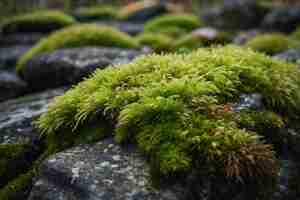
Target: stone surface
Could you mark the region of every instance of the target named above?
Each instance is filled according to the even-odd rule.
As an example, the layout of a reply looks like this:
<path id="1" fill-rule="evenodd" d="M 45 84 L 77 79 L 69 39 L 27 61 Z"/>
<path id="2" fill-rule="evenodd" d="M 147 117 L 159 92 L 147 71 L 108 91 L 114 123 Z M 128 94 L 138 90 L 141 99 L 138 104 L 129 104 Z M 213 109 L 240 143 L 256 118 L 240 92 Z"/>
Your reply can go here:
<path id="1" fill-rule="evenodd" d="M 40 174 L 33 187 L 29 200 L 52 200 L 56 199 L 65 200 L 151 200 L 178 200 L 181 195 L 171 188 L 158 190 L 151 187 L 149 179 L 149 169 L 144 160 L 133 148 L 129 147 L 125 149 L 115 144 L 111 138 L 109 138 L 94 145 L 83 145 L 65 151 L 52 156 L 42 163 L 40 170 Z"/>
<path id="2" fill-rule="evenodd" d="M 32 47 L 29 45 L 18 45 L 14 46 L 0 47 L 0 68 L 3 69 L 3 68 L 12 69 L 14 70 L 18 59 Z"/>
<path id="3" fill-rule="evenodd" d="M 227 0 L 220 6 L 212 8 L 207 9 L 202 11 L 203 12 L 202 17 L 206 24 L 215 27 L 223 29 L 230 29 L 228 30 L 237 29 L 248 29 L 256 27 L 259 25 L 266 11 L 258 5 L 255 1 L 251 0 Z"/>
<path id="4" fill-rule="evenodd" d="M 31 124 L 33 120 L 43 113 L 47 111 L 47 105 L 55 96 L 62 95 L 66 89 L 55 89 L 41 93 L 29 95 L 16 99 L 0 103 L 0 144 L 17 144 L 31 142 L 38 138 L 38 135 Z"/>
<path id="5" fill-rule="evenodd" d="M 103 25 L 111 26 L 115 28 L 116 28 L 122 32 L 128 33 L 129 35 L 133 35 L 133 36 L 138 34 L 144 31 L 144 25 L 141 23 L 124 22 L 110 21 L 106 21 L 108 22 L 101 21 L 103 22 L 99 22 L 96 24 Z"/>
<path id="6" fill-rule="evenodd" d="M 241 45 L 245 44 L 248 41 L 256 36 L 262 32 L 259 30 L 257 30 L 253 29 L 255 30 L 250 30 L 241 32 L 237 34 L 233 40 L 234 45 L 235 44 Z"/>
<path id="7" fill-rule="evenodd" d="M 300 64 L 300 48 L 296 49 L 291 49 L 279 54 L 275 55 L 274 58 L 284 60 L 286 61 Z"/>
<path id="8" fill-rule="evenodd" d="M 40 33 L 15 33 L 17 34 L 1 35 L 0 36 L 0 46 L 5 46 L 22 45 L 32 45 L 39 41 L 42 37 L 46 36 L 47 35 Z"/>
<path id="9" fill-rule="evenodd" d="M 22 71 L 22 75 L 25 81 L 28 82 L 30 88 L 35 89 L 41 89 L 60 86 L 61 85 L 67 85 L 76 83 L 93 72 L 96 68 L 104 68 L 110 65 L 129 63 L 132 59 L 141 54 L 141 52 L 134 50 L 129 50 L 113 48 L 99 48 L 87 47 L 85 48 L 63 49 L 50 53 L 41 54 L 36 56 L 26 63 Z"/>
<path id="10" fill-rule="evenodd" d="M 5 100 L 19 96 L 25 93 L 25 92 L 27 88 L 27 84 L 22 80 L 13 72 L 11 72 L 0 70 L 0 102 Z"/>
<path id="11" fill-rule="evenodd" d="M 299 6 L 297 7 L 282 7 L 274 9 L 274 10 L 266 15 L 261 25 L 261 28 L 270 31 L 277 31 L 286 32 L 288 33 L 294 31 L 299 24 L 300 26 L 300 8 Z"/>

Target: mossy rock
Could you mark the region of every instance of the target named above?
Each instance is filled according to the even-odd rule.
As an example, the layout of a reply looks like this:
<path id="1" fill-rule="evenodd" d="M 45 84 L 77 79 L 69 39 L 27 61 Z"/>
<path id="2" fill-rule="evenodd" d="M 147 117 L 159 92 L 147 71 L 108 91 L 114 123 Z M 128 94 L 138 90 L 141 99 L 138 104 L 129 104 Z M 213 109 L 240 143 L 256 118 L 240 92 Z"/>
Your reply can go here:
<path id="1" fill-rule="evenodd" d="M 151 20 L 145 24 L 145 32 L 158 33 L 162 33 L 171 36 L 175 37 L 188 33 L 202 25 L 202 23 L 198 17 L 194 15 L 186 14 L 169 14 L 157 17 L 152 20 Z"/>
<path id="2" fill-rule="evenodd" d="M 159 53 L 162 52 L 170 51 L 172 44 L 172 38 L 167 36 L 168 35 L 161 34 L 143 33 L 139 35 L 138 35 L 136 39 L 141 45 L 145 45 L 151 47 L 154 51 Z"/>
<path id="3" fill-rule="evenodd" d="M 64 95 L 57 98 L 49 107 L 48 112 L 42 115 L 36 124 L 45 136 L 52 138 L 65 138 L 64 134 L 74 132 L 71 141 L 85 133 L 80 131 L 81 127 L 88 127 L 91 122 L 100 123 L 105 119 L 115 128 L 111 130 L 117 142 L 121 144 L 134 143 L 149 158 L 153 171 L 161 177 L 197 172 L 202 176 L 213 176 L 246 185 L 250 184 L 256 186 L 257 195 L 267 194 L 263 191 L 272 191 L 278 175 L 278 164 L 272 144 L 265 144 L 260 131 L 265 129 L 240 123 L 239 112 L 234 112 L 231 107 L 232 103 L 237 101 L 242 94 L 258 93 L 262 95 L 265 111 L 273 113 L 283 118 L 288 119 L 298 115 L 300 110 L 300 73 L 297 66 L 277 60 L 251 50 L 235 46 L 200 49 L 189 54 L 175 54 L 142 56 L 131 63 L 118 68 L 108 68 L 104 70 L 98 70 L 89 78 L 70 90 Z M 274 127 L 283 125 L 280 120 L 269 120 L 272 122 L 256 123 L 262 126 L 275 123 Z"/>
<path id="4" fill-rule="evenodd" d="M 38 11 L 32 13 L 16 16 L 9 19 L 5 21 L 0 25 L 2 30 L 2 33 L 6 35 L 13 33 L 26 32 L 33 32 L 46 33 L 65 27 L 76 23 L 75 19 L 72 17 L 67 15 L 62 12 L 58 11 Z"/>
<path id="5" fill-rule="evenodd" d="M 298 27 L 293 33 L 292 31 L 291 37 L 295 39 L 300 41 L 300 27 Z"/>
<path id="6" fill-rule="evenodd" d="M 80 21 L 107 20 L 113 20 L 118 19 L 118 8 L 112 6 L 108 6 L 108 5 L 106 6 L 101 6 L 85 7 L 79 8 L 75 14 L 76 18 Z"/>
<path id="7" fill-rule="evenodd" d="M 249 40 L 245 45 L 257 51 L 265 53 L 269 55 L 273 55 L 279 53 L 280 53 L 289 49 L 299 47 L 299 42 L 283 34 L 279 33 L 268 33 L 264 34 L 258 35 L 257 36 Z"/>
<path id="8" fill-rule="evenodd" d="M 227 43 L 229 43 L 230 40 L 228 34 L 224 32 L 218 32 L 220 33 L 216 33 L 216 36 L 212 38 L 205 37 L 197 34 L 195 33 L 191 33 L 187 35 L 184 35 L 174 42 L 173 47 L 174 50 L 185 49 L 196 49 L 202 47 L 206 47 L 214 45 L 223 45 Z"/>
<path id="9" fill-rule="evenodd" d="M 48 37 L 43 39 L 25 54 L 20 58 L 17 64 L 17 70 L 20 74 L 25 63 L 29 60 L 34 56 L 42 53 L 46 53 L 52 52 L 58 49 L 65 48 L 72 48 L 88 46 L 101 46 L 108 47 L 131 48 L 137 48 L 139 43 L 128 35 L 117 30 L 116 29 L 104 26 L 99 26 L 95 24 L 83 24 L 81 25 L 76 25 L 57 31 L 53 33 Z"/>

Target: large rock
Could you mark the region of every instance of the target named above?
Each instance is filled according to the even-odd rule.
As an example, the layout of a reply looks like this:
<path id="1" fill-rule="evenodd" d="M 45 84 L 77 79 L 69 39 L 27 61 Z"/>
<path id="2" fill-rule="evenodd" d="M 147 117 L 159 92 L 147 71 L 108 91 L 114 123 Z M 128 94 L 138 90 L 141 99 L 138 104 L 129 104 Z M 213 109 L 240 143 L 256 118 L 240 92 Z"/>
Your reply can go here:
<path id="1" fill-rule="evenodd" d="M 300 48 L 296 49 L 291 49 L 279 54 L 275 55 L 274 58 L 280 59 L 286 61 L 300 64 Z"/>
<path id="2" fill-rule="evenodd" d="M 29 87 L 33 89 L 41 89 L 60 86 L 65 85 L 73 84 L 81 80 L 85 77 L 92 73 L 95 69 L 100 68 L 102 69 L 110 65 L 127 63 L 137 56 L 141 54 L 141 52 L 134 50 L 128 50 L 113 48 L 97 48 L 88 47 L 84 48 L 65 49 L 59 50 L 52 53 L 46 53 L 38 55 L 33 58 L 29 61 L 27 63 L 22 70 L 22 75 L 25 81 L 29 83 Z"/>
<path id="3" fill-rule="evenodd" d="M 258 26 L 262 20 L 265 13 L 265 9 L 261 7 L 253 0 L 230 0 L 226 1 L 220 6 L 205 10 L 203 10 L 203 19 L 207 25 L 213 26 L 218 28 L 231 30 L 234 29 L 248 29 L 253 28 Z"/>
<path id="4" fill-rule="evenodd" d="M 179 200 L 181 195 L 176 189 L 171 187 L 158 190 L 152 188 L 149 180 L 150 174 L 149 169 L 144 160 L 133 148 L 128 148 L 124 149 L 114 143 L 112 139 L 107 139 L 92 146 L 86 145 L 79 146 L 65 151 L 52 156 L 42 163 L 40 170 L 40 175 L 35 183 L 32 191 L 29 200 L 52 200 L 56 199 L 65 200 L 152 200 Z"/>
<path id="5" fill-rule="evenodd" d="M 46 34 L 38 33 L 17 33 L 13 34 L 5 35 L 0 35 L 0 46 L 5 46 L 22 45 L 32 45 L 38 42 L 42 37 L 46 36 Z"/>
<path id="6" fill-rule="evenodd" d="M 14 72 L 2 71 L 0 69 L 0 102 L 5 100 L 19 96 L 25 93 L 25 92 L 27 88 L 27 84 L 17 76 Z"/>
<path id="7" fill-rule="evenodd" d="M 297 7 L 282 7 L 274 9 L 274 10 L 266 15 L 261 25 L 262 29 L 264 29 L 270 31 L 277 31 L 286 32 L 288 33 L 293 31 L 297 28 L 296 27 L 300 25 L 300 8 L 299 6 Z"/>
<path id="8" fill-rule="evenodd" d="M 16 65 L 18 59 L 32 47 L 29 45 L 15 45 L 17 46 L 0 47 L 0 67 L 1 69 L 6 68 L 10 68 L 14 69 Z"/>

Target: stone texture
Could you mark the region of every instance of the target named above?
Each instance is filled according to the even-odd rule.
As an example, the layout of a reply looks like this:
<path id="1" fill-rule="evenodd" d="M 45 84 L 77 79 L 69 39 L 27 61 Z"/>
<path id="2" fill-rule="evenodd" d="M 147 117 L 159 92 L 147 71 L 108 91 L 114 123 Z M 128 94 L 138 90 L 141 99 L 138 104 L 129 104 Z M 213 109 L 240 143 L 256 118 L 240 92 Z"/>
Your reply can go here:
<path id="1" fill-rule="evenodd" d="M 241 32 L 237 34 L 233 40 L 233 43 L 236 44 L 241 45 L 245 44 L 245 43 L 259 34 L 263 32 L 259 31 L 261 30 L 257 30 L 253 29 L 255 30 L 250 30 Z"/>
<path id="2" fill-rule="evenodd" d="M 18 59 L 32 47 L 29 45 L 17 45 L 15 46 L 0 47 L 0 68 L 3 69 L 12 69 L 14 70 Z"/>
<path id="3" fill-rule="evenodd" d="M 27 86 L 27 84 L 22 80 L 13 72 L 4 71 L 0 70 L 0 102 L 5 100 L 19 96 L 25 93 Z"/>
<path id="4" fill-rule="evenodd" d="M 42 37 L 46 36 L 45 34 L 39 33 L 17 33 L 13 34 L 5 35 L 0 35 L 0 46 L 6 46 L 23 45 L 32 45 L 38 42 Z"/>
<path id="5" fill-rule="evenodd" d="M 300 64 L 300 48 L 296 49 L 291 49 L 279 54 L 275 55 L 274 58 L 279 59 L 286 61 Z"/>
<path id="6" fill-rule="evenodd" d="M 46 53 L 38 55 L 31 59 L 24 67 L 22 71 L 22 75 L 25 81 L 29 83 L 29 87 L 33 89 L 41 89 L 60 86 L 63 85 L 67 85 L 76 83 L 91 74 L 95 69 L 99 68 L 103 69 L 109 65 L 122 64 L 130 62 L 132 59 L 141 54 L 141 52 L 134 50 L 129 50 L 113 48 L 100 48 L 87 47 L 83 48 L 66 49 L 58 50 L 52 53 Z"/>

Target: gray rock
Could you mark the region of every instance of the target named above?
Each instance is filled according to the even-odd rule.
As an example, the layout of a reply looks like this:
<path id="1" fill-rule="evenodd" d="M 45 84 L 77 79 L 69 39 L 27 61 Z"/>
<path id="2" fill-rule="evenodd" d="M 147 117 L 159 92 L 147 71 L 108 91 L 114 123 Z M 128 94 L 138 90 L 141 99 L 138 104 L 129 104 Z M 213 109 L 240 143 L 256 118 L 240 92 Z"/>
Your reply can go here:
<path id="1" fill-rule="evenodd" d="M 175 188 L 170 187 L 159 190 L 152 188 L 149 180 L 150 176 L 149 169 L 144 160 L 133 148 L 129 147 L 125 149 L 115 144 L 111 138 L 109 138 L 90 146 L 88 145 L 82 145 L 65 151 L 52 156 L 42 163 L 40 170 L 40 174 L 33 187 L 29 200 L 52 200 L 56 199 L 65 200 L 150 200 L 175 200 L 179 199 L 181 195 L 177 193 Z"/>
<path id="2" fill-rule="evenodd" d="M 206 24 L 215 27 L 223 29 L 231 30 L 233 29 L 237 30 L 242 29 L 250 29 L 258 26 L 262 20 L 265 13 L 265 9 L 260 6 L 253 0 L 227 0 L 220 6 L 208 9 L 201 11 L 203 12 L 202 17 Z"/>
<path id="3" fill-rule="evenodd" d="M 128 33 L 129 35 L 133 35 L 133 36 L 138 34 L 144 31 L 144 25 L 141 23 L 124 22 L 102 22 L 97 24 L 104 25 L 102 24 L 114 27 L 118 29 L 122 32 Z"/>
<path id="4" fill-rule="evenodd" d="M 110 65 L 122 64 L 130 62 L 132 59 L 141 54 L 141 52 L 134 50 L 129 50 L 113 48 L 100 48 L 86 47 L 84 48 L 65 49 L 54 51 L 56 52 L 41 54 L 36 56 L 27 62 L 22 71 L 22 75 L 24 79 L 29 85 L 30 88 L 35 89 L 41 89 L 60 86 L 65 85 L 73 84 L 78 82 L 89 75 L 98 68 L 102 69 Z"/>
<path id="5" fill-rule="evenodd" d="M 255 29 L 253 30 L 245 31 L 238 33 L 236 37 L 233 39 L 233 43 L 235 44 L 242 45 L 246 43 L 248 41 L 256 36 L 262 32 L 259 30 L 255 30 Z"/>
<path id="6" fill-rule="evenodd" d="M 2 71 L 0 71 L 0 102 L 8 99 L 16 97 L 22 95 L 26 91 L 27 85 L 24 81 L 19 78 L 14 72 Z"/>
<path id="7" fill-rule="evenodd" d="M 279 54 L 275 55 L 274 58 L 286 61 L 300 64 L 300 48 L 296 49 L 291 49 Z"/>
<path id="8" fill-rule="evenodd" d="M 4 68 L 6 69 L 10 68 L 14 69 L 16 65 L 18 59 L 32 47 L 29 45 L 15 45 L 17 46 L 0 47 L 0 68 Z"/>
<path id="9" fill-rule="evenodd" d="M 261 28 L 270 31 L 277 31 L 286 32 L 288 33 L 294 31 L 299 24 L 300 26 L 300 7 L 294 7 L 280 7 L 275 9 L 266 15 L 263 21 L 262 20 Z"/>
<path id="10" fill-rule="evenodd" d="M 0 46 L 6 46 L 23 45 L 33 45 L 39 41 L 42 37 L 46 36 L 46 34 L 38 33 L 14 33 L 16 34 L 0 35 Z"/>

